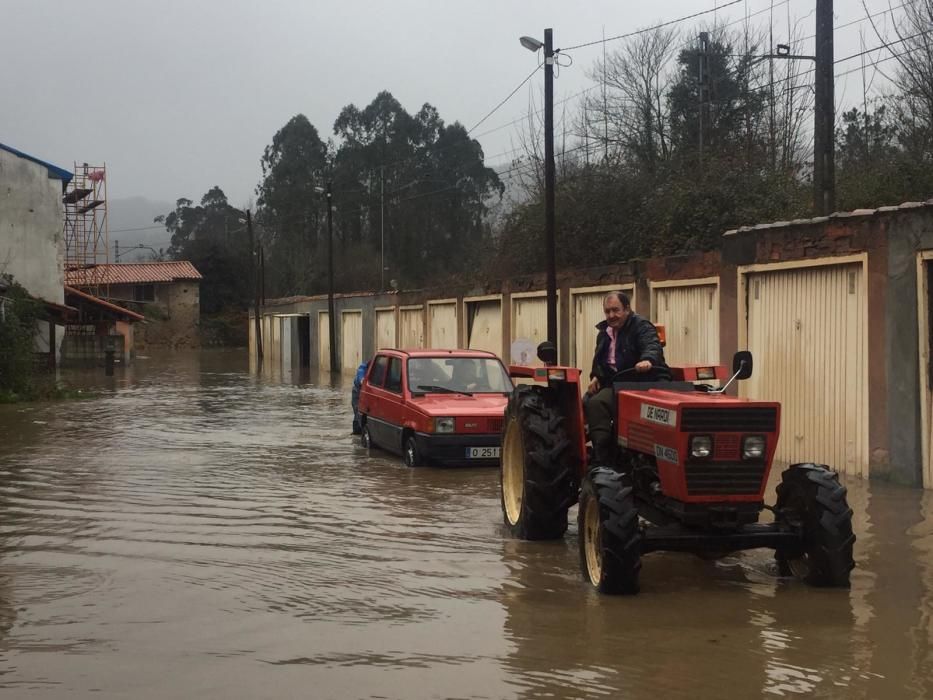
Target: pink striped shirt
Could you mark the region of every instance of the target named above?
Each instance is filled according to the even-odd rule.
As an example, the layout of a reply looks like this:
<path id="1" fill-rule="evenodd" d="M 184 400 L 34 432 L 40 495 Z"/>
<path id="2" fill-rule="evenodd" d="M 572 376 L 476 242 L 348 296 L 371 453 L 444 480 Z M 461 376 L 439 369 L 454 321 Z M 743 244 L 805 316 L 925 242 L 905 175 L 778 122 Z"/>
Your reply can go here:
<path id="1" fill-rule="evenodd" d="M 606 326 L 606 330 L 610 338 L 610 342 L 608 350 L 607 364 L 614 370 L 616 370 L 616 348 L 617 330 L 610 326 Z"/>

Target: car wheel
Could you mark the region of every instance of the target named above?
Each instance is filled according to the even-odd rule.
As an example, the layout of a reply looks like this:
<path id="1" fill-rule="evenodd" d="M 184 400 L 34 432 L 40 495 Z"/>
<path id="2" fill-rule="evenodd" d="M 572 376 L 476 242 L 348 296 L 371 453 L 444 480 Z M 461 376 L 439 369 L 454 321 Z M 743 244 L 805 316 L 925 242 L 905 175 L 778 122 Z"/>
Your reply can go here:
<path id="1" fill-rule="evenodd" d="M 406 465 L 410 468 L 416 468 L 423 465 L 422 459 L 413 436 L 406 437 L 404 448 L 404 460 Z"/>
<path id="2" fill-rule="evenodd" d="M 361 430 L 360 438 L 360 442 L 361 446 L 368 449 L 374 446 L 372 440 L 368 423 L 364 423 Z"/>

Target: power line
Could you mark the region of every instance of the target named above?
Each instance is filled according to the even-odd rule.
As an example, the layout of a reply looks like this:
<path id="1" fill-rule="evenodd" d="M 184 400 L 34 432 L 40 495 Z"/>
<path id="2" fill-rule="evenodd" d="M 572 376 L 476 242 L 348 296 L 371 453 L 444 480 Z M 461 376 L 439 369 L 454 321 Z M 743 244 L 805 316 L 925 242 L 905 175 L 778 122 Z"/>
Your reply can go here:
<path id="1" fill-rule="evenodd" d="M 713 13 L 731 6 L 744 2 L 746 0 L 732 0 L 723 5 L 657 24 L 650 27 L 619 35 L 577 45 L 566 47 L 562 47 L 554 51 L 566 52 L 568 51 L 600 44 L 620 39 L 627 38 L 652 31 L 708 14 Z"/>
<path id="2" fill-rule="evenodd" d="M 485 116 L 471 128 L 467 132 L 468 136 L 471 133 L 497 111 L 520 89 L 534 76 L 544 63 L 539 63 L 533 71 L 524 79 L 499 103 Z"/>
<path id="3" fill-rule="evenodd" d="M 165 230 L 165 225 L 158 225 L 156 226 L 152 226 L 132 228 L 116 229 L 109 229 L 109 233 L 117 233 L 139 231 L 160 229 Z"/>

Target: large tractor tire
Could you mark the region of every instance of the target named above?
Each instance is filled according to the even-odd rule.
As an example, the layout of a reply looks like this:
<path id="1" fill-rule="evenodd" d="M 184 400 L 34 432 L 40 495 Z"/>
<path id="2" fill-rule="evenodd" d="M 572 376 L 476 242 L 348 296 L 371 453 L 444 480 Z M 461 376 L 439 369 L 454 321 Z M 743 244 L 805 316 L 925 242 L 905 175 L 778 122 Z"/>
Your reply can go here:
<path id="1" fill-rule="evenodd" d="M 580 563 L 583 577 L 601 593 L 634 595 L 638 593 L 641 564 L 642 533 L 639 524 L 638 513 L 631 484 L 626 483 L 623 476 L 608 468 L 595 466 L 586 477 L 580 490 L 578 519 Z"/>
<path id="2" fill-rule="evenodd" d="M 848 587 L 850 583 L 850 572 L 854 568 L 853 549 L 855 538 L 852 528 L 852 511 L 848 506 L 845 487 L 839 483 L 837 474 L 822 465 L 810 464 L 796 464 L 784 471 L 777 492 L 777 518 L 801 534 L 803 543 L 799 548 L 778 550 L 775 556 L 781 576 L 794 576 L 810 585 L 826 587 Z"/>
<path id="3" fill-rule="evenodd" d="M 500 464 L 500 481 L 501 503 L 504 521 L 514 536 L 527 540 L 559 539 L 567 530 L 567 512 L 577 498 L 575 463 L 570 441 L 553 394 L 545 387 L 520 385 L 513 391 L 506 410 Z"/>

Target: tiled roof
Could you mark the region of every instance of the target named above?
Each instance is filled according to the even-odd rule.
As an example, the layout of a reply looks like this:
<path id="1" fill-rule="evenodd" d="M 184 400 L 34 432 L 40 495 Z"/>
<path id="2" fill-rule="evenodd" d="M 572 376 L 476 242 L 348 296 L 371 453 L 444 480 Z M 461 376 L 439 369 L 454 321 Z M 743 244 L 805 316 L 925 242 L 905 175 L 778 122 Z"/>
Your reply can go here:
<path id="1" fill-rule="evenodd" d="M 66 270 L 65 276 L 66 284 L 77 286 L 107 284 L 136 284 L 165 283 L 180 280 L 200 280 L 202 276 L 190 261 L 172 261 L 170 262 L 121 263 L 102 264 L 91 268 Z"/>
<path id="2" fill-rule="evenodd" d="M 729 236 L 754 231 L 785 228 L 792 226 L 821 224 L 833 220 L 872 216 L 877 213 L 884 213 L 928 207 L 933 207 L 933 198 L 922 202 L 907 202 L 894 206 L 885 206 L 869 209 L 858 209 L 851 211 L 836 212 L 827 216 L 821 216 L 817 217 L 748 225 L 727 231 L 722 235 Z"/>

